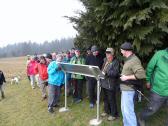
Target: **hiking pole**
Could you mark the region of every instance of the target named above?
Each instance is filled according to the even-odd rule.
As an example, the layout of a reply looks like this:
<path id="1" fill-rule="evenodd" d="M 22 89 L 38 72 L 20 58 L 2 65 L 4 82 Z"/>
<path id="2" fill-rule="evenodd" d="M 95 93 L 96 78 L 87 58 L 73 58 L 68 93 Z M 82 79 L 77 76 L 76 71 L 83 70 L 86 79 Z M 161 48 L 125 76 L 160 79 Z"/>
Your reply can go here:
<path id="1" fill-rule="evenodd" d="M 149 103 L 151 101 L 140 91 L 136 89 L 136 91 L 142 95 Z"/>

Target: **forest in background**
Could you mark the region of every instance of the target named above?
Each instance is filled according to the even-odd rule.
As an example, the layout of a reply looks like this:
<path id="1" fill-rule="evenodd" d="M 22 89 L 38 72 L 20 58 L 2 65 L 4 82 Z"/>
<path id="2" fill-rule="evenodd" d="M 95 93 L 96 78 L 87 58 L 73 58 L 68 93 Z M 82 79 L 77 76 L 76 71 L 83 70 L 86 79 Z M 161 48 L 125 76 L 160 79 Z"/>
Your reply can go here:
<path id="1" fill-rule="evenodd" d="M 58 40 L 54 40 L 50 42 L 48 41 L 43 42 L 45 43 L 39 43 L 28 41 L 30 42 L 23 42 L 14 44 L 10 44 L 5 47 L 1 48 L 0 49 L 0 58 L 9 57 L 14 57 L 30 55 L 39 54 L 55 52 L 59 52 L 66 51 L 70 49 L 75 46 L 74 45 L 73 38 L 65 38 Z"/>

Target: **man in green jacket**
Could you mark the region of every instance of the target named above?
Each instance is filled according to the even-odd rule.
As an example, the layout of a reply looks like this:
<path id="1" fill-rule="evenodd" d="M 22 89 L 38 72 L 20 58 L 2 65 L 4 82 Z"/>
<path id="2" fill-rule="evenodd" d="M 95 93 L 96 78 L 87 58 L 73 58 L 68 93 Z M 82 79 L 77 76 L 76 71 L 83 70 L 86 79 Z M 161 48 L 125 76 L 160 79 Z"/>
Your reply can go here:
<path id="1" fill-rule="evenodd" d="M 147 120 L 149 116 L 150 116 L 157 112 L 161 106 L 167 102 L 168 100 L 168 47 L 167 49 L 158 51 L 152 58 L 149 63 L 147 67 L 146 73 L 146 77 L 147 85 L 146 85 L 148 89 L 151 89 L 150 97 L 150 101 L 146 108 L 143 111 L 140 115 L 140 117 L 139 121 L 141 125 L 141 126 L 145 126 L 145 120 Z"/>
<path id="2" fill-rule="evenodd" d="M 74 88 L 73 94 L 74 102 L 77 103 L 81 102 L 83 98 L 82 95 L 83 90 L 83 86 L 84 76 L 77 74 L 73 74 L 71 75 L 72 79 L 72 83 Z M 85 63 L 85 59 L 81 56 L 80 51 L 79 49 L 75 49 L 75 57 L 74 55 L 70 61 L 71 64 L 79 64 L 83 65 L 82 64 L 84 65 Z"/>

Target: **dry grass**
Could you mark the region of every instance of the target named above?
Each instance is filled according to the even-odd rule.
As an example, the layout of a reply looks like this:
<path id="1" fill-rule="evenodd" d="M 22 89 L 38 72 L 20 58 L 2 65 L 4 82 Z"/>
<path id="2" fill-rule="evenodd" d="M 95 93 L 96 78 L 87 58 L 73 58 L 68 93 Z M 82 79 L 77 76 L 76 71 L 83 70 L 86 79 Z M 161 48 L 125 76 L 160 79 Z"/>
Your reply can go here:
<path id="1" fill-rule="evenodd" d="M 4 73 L 7 79 L 8 82 L 12 77 L 17 76 L 22 76 L 20 77 L 25 78 L 26 76 L 26 57 L 18 57 L 16 58 L 8 58 L 0 59 L 0 68 Z"/>

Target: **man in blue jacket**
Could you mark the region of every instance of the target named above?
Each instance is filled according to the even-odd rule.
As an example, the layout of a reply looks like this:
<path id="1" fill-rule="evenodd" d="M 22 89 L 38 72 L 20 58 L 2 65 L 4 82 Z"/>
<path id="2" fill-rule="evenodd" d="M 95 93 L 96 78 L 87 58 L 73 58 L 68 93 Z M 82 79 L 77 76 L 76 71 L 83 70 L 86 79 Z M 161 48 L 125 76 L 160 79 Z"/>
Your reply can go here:
<path id="1" fill-rule="evenodd" d="M 63 59 L 62 55 L 58 54 L 56 60 L 57 61 L 53 61 L 49 64 L 48 69 L 48 77 L 49 75 L 48 81 L 49 85 L 48 86 L 48 97 L 49 95 L 48 104 L 48 112 L 52 113 L 54 112 L 53 109 L 54 106 L 58 105 L 59 97 L 60 99 L 61 89 L 61 85 L 64 84 L 64 75 L 65 77 L 63 70 L 62 72 L 60 65 L 59 67 L 58 62 L 61 62 Z"/>

